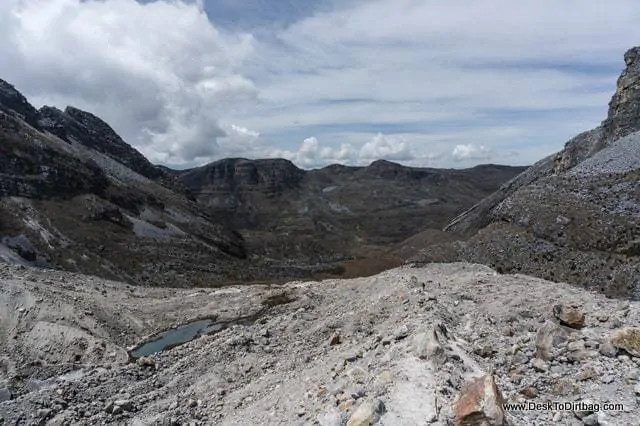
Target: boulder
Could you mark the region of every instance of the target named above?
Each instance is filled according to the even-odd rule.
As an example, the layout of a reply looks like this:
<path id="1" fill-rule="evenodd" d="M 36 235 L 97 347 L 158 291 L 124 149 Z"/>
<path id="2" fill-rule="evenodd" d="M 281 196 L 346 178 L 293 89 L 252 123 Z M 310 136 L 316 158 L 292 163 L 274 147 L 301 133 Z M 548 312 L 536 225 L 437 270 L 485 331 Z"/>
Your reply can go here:
<path id="1" fill-rule="evenodd" d="M 579 329 L 585 326 L 585 315 L 582 311 L 579 306 L 575 305 L 565 305 L 559 304 L 554 306 L 553 311 L 555 318 L 559 320 L 561 324 L 575 329 Z"/>
<path id="2" fill-rule="evenodd" d="M 492 426 L 507 425 L 506 416 L 503 407 L 504 400 L 498 388 L 492 375 L 485 375 L 472 382 L 461 395 L 459 399 L 453 404 L 454 421 L 454 425 L 459 426 Z"/>
<path id="3" fill-rule="evenodd" d="M 374 424 L 386 410 L 384 404 L 379 400 L 375 400 L 370 402 L 365 402 L 360 405 L 351 416 L 345 426 L 369 426 Z"/>
<path id="4" fill-rule="evenodd" d="M 414 336 L 413 343 L 413 351 L 418 358 L 430 361 L 436 366 L 440 366 L 446 363 L 447 359 L 447 355 L 442 343 L 448 340 L 447 330 L 443 324 L 437 323 L 428 331 L 419 333 Z"/>
<path id="5" fill-rule="evenodd" d="M 0 402 L 3 402 L 11 400 L 12 396 L 12 395 L 11 391 L 7 388 L 0 388 Z"/>
<path id="6" fill-rule="evenodd" d="M 536 335 L 536 357 L 547 361 L 553 359 L 553 349 L 563 343 L 567 341 L 568 336 L 570 333 L 566 328 L 551 321 L 547 321 L 538 331 Z"/>
<path id="7" fill-rule="evenodd" d="M 636 327 L 626 327 L 613 333 L 610 338 L 610 342 L 612 346 L 627 353 L 632 356 L 636 357 L 640 357 L 640 328 Z"/>

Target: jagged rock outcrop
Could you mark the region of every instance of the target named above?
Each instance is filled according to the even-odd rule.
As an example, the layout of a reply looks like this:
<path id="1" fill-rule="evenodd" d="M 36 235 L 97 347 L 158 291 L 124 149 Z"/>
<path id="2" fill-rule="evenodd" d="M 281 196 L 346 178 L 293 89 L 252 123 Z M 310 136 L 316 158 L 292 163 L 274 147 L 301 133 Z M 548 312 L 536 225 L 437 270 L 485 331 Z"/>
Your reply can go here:
<path id="1" fill-rule="evenodd" d="M 6 114 L 14 115 L 14 114 L 32 126 L 37 127 L 38 117 L 38 112 L 15 87 L 4 80 L 0 79 L 0 110 Z"/>
<path id="2" fill-rule="evenodd" d="M 128 144 L 105 122 L 91 113 L 72 107 L 67 107 L 64 112 L 54 107 L 45 106 L 40 109 L 38 122 L 41 128 L 54 134 L 65 141 L 79 143 L 106 155 L 141 175 L 150 179 L 156 179 L 162 176 L 163 172 L 148 161 L 143 155 Z"/>
<path id="3" fill-rule="evenodd" d="M 31 128 L 24 126 L 19 119 L 12 115 L 0 113 L 0 182 L 0 197 L 14 196 L 32 198 L 70 198 L 83 193 L 90 193 L 103 194 L 109 184 L 106 176 L 101 169 L 94 164 L 81 161 L 73 156 L 40 143 L 38 133 Z M 23 143 L 26 139 L 31 143 Z"/>
<path id="4" fill-rule="evenodd" d="M 413 260 L 422 261 L 466 260 L 488 264 L 504 272 L 523 272 L 556 281 L 566 281 L 606 293 L 610 296 L 640 298 L 640 260 L 636 248 L 640 239 L 640 192 L 638 182 L 640 174 L 640 48 L 635 47 L 625 54 L 625 68 L 618 80 L 616 92 L 610 103 L 608 116 L 598 128 L 582 133 L 569 141 L 561 152 L 543 159 L 448 224 L 444 230 L 460 235 L 460 241 L 426 248 Z"/>

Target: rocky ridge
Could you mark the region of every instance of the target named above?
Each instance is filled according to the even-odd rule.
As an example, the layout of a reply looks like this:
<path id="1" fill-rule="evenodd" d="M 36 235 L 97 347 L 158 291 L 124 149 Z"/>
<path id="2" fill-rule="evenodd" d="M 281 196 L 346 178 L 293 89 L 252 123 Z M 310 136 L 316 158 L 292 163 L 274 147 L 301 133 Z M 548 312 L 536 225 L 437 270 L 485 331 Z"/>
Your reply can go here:
<path id="1" fill-rule="evenodd" d="M 292 282 L 282 286 L 243 286 L 214 291 L 206 289 L 150 289 L 144 298 L 136 287 L 62 272 L 44 274 L 39 270 L 0 266 L 2 317 L 0 335 L 10 346 L 0 348 L 3 359 L 0 377 L 0 415 L 7 424 L 19 424 L 296 425 L 477 425 L 637 425 L 640 399 L 640 311 L 638 303 L 614 300 L 573 286 L 520 275 L 502 275 L 484 266 L 458 263 L 399 268 L 368 278 L 314 282 Z M 205 316 L 230 319 L 261 312 L 268 305 L 271 311 L 244 325 L 238 324 L 166 351 L 128 363 L 123 346 L 176 324 Z M 501 402 L 543 407 L 557 401 L 562 407 L 526 410 L 504 409 Z M 64 348 L 61 353 L 46 348 Z M 101 303 L 106 296 L 112 304 Z"/>
<path id="2" fill-rule="evenodd" d="M 410 259 L 416 261 L 452 261 L 461 260 L 486 264 L 504 272 L 520 272 L 555 281 L 564 281 L 597 290 L 613 297 L 640 298 L 640 263 L 638 248 L 640 237 L 640 132 L 640 48 L 636 47 L 625 53 L 625 68 L 617 82 L 617 89 L 610 103 L 608 116 L 598 128 L 582 133 L 569 141 L 561 152 L 543 159 L 448 224 L 444 230 L 458 236 L 454 241 L 422 248 L 419 254 Z"/>

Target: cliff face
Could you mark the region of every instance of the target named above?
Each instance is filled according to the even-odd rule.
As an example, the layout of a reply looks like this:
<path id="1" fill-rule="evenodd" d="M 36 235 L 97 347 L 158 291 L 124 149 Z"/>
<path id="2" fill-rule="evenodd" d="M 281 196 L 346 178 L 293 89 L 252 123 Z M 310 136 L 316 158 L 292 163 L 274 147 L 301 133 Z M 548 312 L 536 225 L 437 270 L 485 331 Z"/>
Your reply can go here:
<path id="1" fill-rule="evenodd" d="M 38 112 L 16 88 L 4 80 L 0 79 L 0 110 L 8 114 L 16 115 L 27 123 L 32 126 L 37 127 L 38 116 Z"/>
<path id="2" fill-rule="evenodd" d="M 637 46 L 625 54 L 625 67 L 617 83 L 617 89 L 609 105 L 608 116 L 598 128 L 583 133 L 568 141 L 562 151 L 542 160 L 447 225 L 444 229 L 470 239 L 445 246 L 426 248 L 415 258 L 421 260 L 467 260 L 491 265 L 505 272 L 521 272 L 552 280 L 569 282 L 597 290 L 612 296 L 640 299 L 640 189 L 640 60 Z"/>

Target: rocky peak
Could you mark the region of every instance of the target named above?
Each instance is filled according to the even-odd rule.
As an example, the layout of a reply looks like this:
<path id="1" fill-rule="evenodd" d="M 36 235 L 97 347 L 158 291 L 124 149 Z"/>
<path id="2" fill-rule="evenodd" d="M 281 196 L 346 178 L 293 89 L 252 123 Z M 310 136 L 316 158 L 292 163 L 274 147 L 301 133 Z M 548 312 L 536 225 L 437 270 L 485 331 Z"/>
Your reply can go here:
<path id="1" fill-rule="evenodd" d="M 624 59 L 626 67 L 622 72 L 617 82 L 616 91 L 609 104 L 608 116 L 599 127 L 580 134 L 566 143 L 565 149 L 558 154 L 555 159 L 554 172 L 559 173 L 569 169 L 603 149 L 615 141 L 634 132 L 640 130 L 640 47 L 635 47 L 625 52 Z"/>
<path id="2" fill-rule="evenodd" d="M 78 142 L 90 148 L 100 152 L 125 165 L 143 176 L 153 179 L 162 177 L 163 173 L 147 160 L 143 155 L 128 144 L 103 120 L 88 112 L 72 107 L 67 107 L 64 112 L 52 107 L 43 107 L 40 111 L 40 124 L 42 128 L 69 142 L 73 139 Z"/>
<path id="3" fill-rule="evenodd" d="M 32 126 L 37 127 L 38 116 L 38 112 L 14 86 L 1 79 L 0 80 L 0 111 L 10 114 L 15 114 Z"/>
<path id="4" fill-rule="evenodd" d="M 604 121 L 602 126 L 605 132 L 605 137 L 612 140 L 616 140 L 636 131 L 640 130 L 640 47 L 635 47 L 628 50 L 624 55 L 624 59 L 626 67 L 620 76 L 617 82 L 617 89 L 609 104 L 608 118 Z"/>

